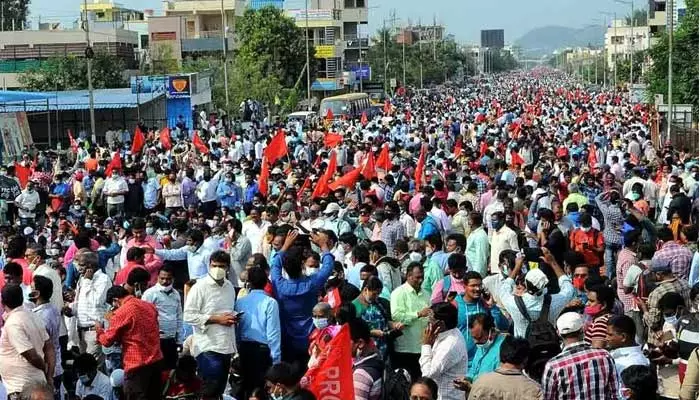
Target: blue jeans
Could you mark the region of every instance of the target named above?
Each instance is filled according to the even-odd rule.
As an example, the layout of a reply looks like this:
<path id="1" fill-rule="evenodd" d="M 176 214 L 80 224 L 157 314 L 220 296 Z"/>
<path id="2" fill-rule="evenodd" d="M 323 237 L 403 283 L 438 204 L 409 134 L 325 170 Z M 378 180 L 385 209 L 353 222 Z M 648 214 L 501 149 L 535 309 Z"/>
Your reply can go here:
<path id="1" fill-rule="evenodd" d="M 198 355 L 196 359 L 198 366 L 198 373 L 203 382 L 202 389 L 202 395 L 206 398 L 212 398 L 221 397 L 225 390 L 231 362 L 232 355 L 213 352 L 205 352 Z"/>
<path id="2" fill-rule="evenodd" d="M 619 251 L 621 246 L 617 244 L 613 244 L 605 243 L 604 261 L 606 268 L 606 274 L 609 279 L 614 279 L 616 274 L 616 256 Z"/>

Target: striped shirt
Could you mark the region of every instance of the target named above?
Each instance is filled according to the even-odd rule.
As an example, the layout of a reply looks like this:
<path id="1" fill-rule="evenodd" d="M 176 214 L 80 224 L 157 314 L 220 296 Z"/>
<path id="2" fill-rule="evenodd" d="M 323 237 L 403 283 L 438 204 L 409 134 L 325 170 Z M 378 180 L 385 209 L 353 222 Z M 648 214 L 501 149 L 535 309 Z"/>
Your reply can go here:
<path id="1" fill-rule="evenodd" d="M 585 331 L 585 342 L 591 345 L 594 340 L 606 340 L 607 334 L 607 323 L 611 314 L 607 313 L 603 315 L 595 318 L 587 327 Z"/>
<path id="2" fill-rule="evenodd" d="M 617 396 L 618 382 L 614 360 L 607 351 L 600 349 L 592 349 L 586 342 L 575 342 L 564 347 L 563 352 L 552 358 L 545 366 L 542 381 L 545 400 L 603 399 L 616 400 Z"/>
<path id="3" fill-rule="evenodd" d="M 94 326 L 95 322 L 102 322 L 104 316 L 107 311 L 106 296 L 108 289 L 112 287 L 112 282 L 106 274 L 98 270 L 94 274 L 91 280 L 82 276 L 78 282 L 76 293 L 75 301 L 77 312 L 78 327 L 90 327 Z"/>

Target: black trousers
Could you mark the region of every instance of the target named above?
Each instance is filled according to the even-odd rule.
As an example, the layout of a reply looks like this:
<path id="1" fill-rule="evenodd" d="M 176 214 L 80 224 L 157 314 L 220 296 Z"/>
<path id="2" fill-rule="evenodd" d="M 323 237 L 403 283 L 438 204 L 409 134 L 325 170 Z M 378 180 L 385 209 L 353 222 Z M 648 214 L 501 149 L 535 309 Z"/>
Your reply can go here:
<path id="1" fill-rule="evenodd" d="M 242 341 L 238 343 L 240 363 L 241 367 L 239 371 L 242 379 L 242 384 L 237 398 L 242 399 L 248 399 L 256 388 L 264 388 L 265 382 L 265 375 L 267 371 L 272 365 L 272 360 L 269 347 L 265 344 L 251 341 Z"/>
<path id="2" fill-rule="evenodd" d="M 177 359 L 178 361 L 177 343 L 175 338 L 168 339 L 160 339 L 160 345 L 163 356 L 162 366 L 164 370 L 176 369 Z"/>
<path id="3" fill-rule="evenodd" d="M 160 399 L 162 387 L 161 381 L 162 363 L 159 361 L 154 363 L 139 367 L 125 374 L 124 387 L 123 385 L 126 400 L 145 400 Z"/>
<path id="4" fill-rule="evenodd" d="M 201 203 L 200 210 L 206 217 L 207 218 L 212 218 L 215 213 L 218 207 L 216 201 L 211 201 L 209 202 Z"/>
<path id="5" fill-rule="evenodd" d="M 422 376 L 419 362 L 420 354 L 415 353 L 402 353 L 394 352 L 392 359 L 393 359 L 392 368 L 397 369 L 404 369 L 410 374 L 412 382 L 414 382 Z"/>

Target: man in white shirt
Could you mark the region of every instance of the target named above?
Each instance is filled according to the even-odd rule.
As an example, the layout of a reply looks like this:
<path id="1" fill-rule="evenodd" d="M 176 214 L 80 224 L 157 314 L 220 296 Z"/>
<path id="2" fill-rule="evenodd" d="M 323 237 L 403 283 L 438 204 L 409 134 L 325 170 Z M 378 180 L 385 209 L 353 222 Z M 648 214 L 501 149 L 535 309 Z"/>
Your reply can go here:
<path id="1" fill-rule="evenodd" d="M 34 182 L 28 182 L 26 187 L 14 200 L 16 208 L 17 208 L 21 226 L 33 225 L 34 220 L 36 215 L 35 210 L 40 201 L 39 193 L 36 191 Z"/>
<path id="2" fill-rule="evenodd" d="M 183 316 L 184 322 L 192 325 L 194 330 L 192 338 L 193 345 L 192 354 L 197 360 L 199 374 L 203 381 L 202 394 L 204 399 L 218 399 L 225 390 L 232 354 L 236 352 L 235 333 L 234 325 L 238 319 L 234 312 L 235 300 L 235 289 L 232 283 L 226 279 L 226 274 L 230 267 L 230 257 L 225 251 L 216 251 L 211 255 L 208 275 L 198 280 L 189 292 L 185 303 Z"/>
<path id="3" fill-rule="evenodd" d="M 78 376 L 78 380 L 76 383 L 76 395 L 79 399 L 83 399 L 87 396 L 92 395 L 98 396 L 105 400 L 112 400 L 114 397 L 110 378 L 97 369 L 97 363 L 92 355 L 84 353 L 78 356 L 75 360 L 73 366 Z"/>
<path id="4" fill-rule="evenodd" d="M 45 263 L 46 255 L 45 249 L 39 244 L 35 243 L 36 244 L 29 245 L 25 251 L 25 259 L 29 264 L 29 269 L 33 271 L 33 276 L 43 276 L 51 280 L 54 289 L 49 301 L 59 312 L 63 309 L 64 303 L 62 293 L 62 282 L 58 272 Z M 65 336 L 67 333 L 64 318 L 60 318 L 60 336 Z"/>
<path id="5" fill-rule="evenodd" d="M 211 218 L 217 210 L 217 189 L 219 182 L 219 178 L 220 174 L 218 173 L 212 177 L 211 172 L 210 171 L 206 171 L 203 176 L 203 180 L 198 183 L 196 189 L 196 194 L 201 203 L 201 210 L 207 218 Z"/>
<path id="6" fill-rule="evenodd" d="M 490 236 L 490 267 L 489 271 L 496 274 L 500 273 L 499 266 L 499 256 L 503 250 L 513 250 L 517 252 L 520 250 L 516 233 L 505 225 L 505 217 L 503 212 L 499 211 L 491 215 L 491 224 L 493 233 Z"/>
<path id="7" fill-rule="evenodd" d="M 102 322 L 107 311 L 106 296 L 109 289 L 112 285 L 111 279 L 99 269 L 99 263 L 97 254 L 85 249 L 80 249 L 73 263 L 81 276 L 77 284 L 75 299 L 72 309 L 73 315 L 77 317 L 79 340 L 79 345 L 81 353 L 87 352 L 93 356 L 101 366 L 104 361 L 104 355 L 96 337 L 95 322 Z"/>
<path id="8" fill-rule="evenodd" d="M 249 213 L 249 219 L 242 224 L 242 235 L 248 238 L 253 248 L 251 253 L 262 253 L 262 239 L 270 225 L 269 221 L 265 221 L 261 219 L 262 209 L 259 207 L 252 207 Z"/>
<path id="9" fill-rule="evenodd" d="M 635 342 L 636 332 L 635 322 L 632 318 L 626 315 L 611 316 L 607 323 L 607 340 L 608 349 L 615 362 L 615 366 L 619 377 L 622 372 L 628 367 L 634 365 L 638 365 L 649 366 L 650 362 L 643 352 L 641 346 Z"/>
<path id="10" fill-rule="evenodd" d="M 106 198 L 107 208 L 107 213 L 109 217 L 114 217 L 123 215 L 124 209 L 125 196 L 128 192 L 128 185 L 125 179 L 121 175 L 121 171 L 118 169 L 112 169 L 112 175 L 106 179 L 103 188 L 103 194 Z"/>
<path id="11" fill-rule="evenodd" d="M 200 230 L 192 229 L 186 241 L 186 245 L 177 249 L 155 249 L 155 255 L 165 260 L 187 260 L 188 267 L 189 279 L 198 279 L 206 276 L 210 261 L 209 259 L 212 253 L 211 249 L 203 245 L 204 239 L 203 233 Z"/>
<path id="12" fill-rule="evenodd" d="M 483 211 L 483 219 L 487 225 L 489 235 L 493 234 L 494 228 L 491 222 L 492 220 L 491 216 L 495 213 L 504 211 L 504 204 L 503 202 L 507 196 L 507 192 L 503 190 L 499 190 L 494 201 L 486 206 Z"/>
<path id="13" fill-rule="evenodd" d="M 432 315 L 424 338 L 419 361 L 422 375 L 433 379 L 438 385 L 438 395 L 437 400 L 464 400 L 464 393 L 455 387 L 453 382 L 464 377 L 468 358 L 465 339 L 457 327 L 458 319 L 458 312 L 455 306 L 447 302 L 436 303 L 431 307 Z"/>

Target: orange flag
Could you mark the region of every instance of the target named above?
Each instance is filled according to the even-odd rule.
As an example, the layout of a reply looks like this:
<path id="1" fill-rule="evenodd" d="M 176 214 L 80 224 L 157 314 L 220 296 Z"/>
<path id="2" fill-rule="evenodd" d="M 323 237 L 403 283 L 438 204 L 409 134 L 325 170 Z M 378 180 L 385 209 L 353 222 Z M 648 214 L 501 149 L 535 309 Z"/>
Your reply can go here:
<path id="1" fill-rule="evenodd" d="M 362 168 L 361 174 L 367 179 L 370 180 L 377 176 L 375 163 L 374 154 L 372 151 L 369 151 L 364 165 Z"/>
<path id="2" fill-rule="evenodd" d="M 76 140 L 74 138 L 71 129 L 68 129 L 68 134 L 69 138 L 70 146 L 73 152 L 76 153 L 78 152 L 78 144 Z"/>
<path id="3" fill-rule="evenodd" d="M 325 196 L 330 192 L 328 182 L 333 176 L 337 168 L 337 156 L 335 151 L 331 151 L 329 163 L 325 172 L 319 179 L 312 195 L 312 199 Z"/>
<path id="4" fill-rule="evenodd" d="M 263 196 L 267 197 L 268 191 L 268 180 L 270 172 L 268 163 L 266 157 L 263 157 L 262 162 L 261 170 L 258 181 L 258 190 Z"/>
<path id="5" fill-rule="evenodd" d="M 331 190 L 335 190 L 341 186 L 350 189 L 354 188 L 355 185 L 361 176 L 361 168 L 356 168 L 341 177 L 329 185 L 328 185 Z"/>
<path id="6" fill-rule="evenodd" d="M 325 118 L 326 120 L 331 121 L 334 119 L 334 115 L 331 109 L 329 108 L 328 107 L 327 112 Z"/>
<path id="7" fill-rule="evenodd" d="M 364 110 L 361 116 L 361 120 L 360 121 L 362 126 L 366 126 L 368 122 L 367 114 Z"/>
<path id="8" fill-rule="evenodd" d="M 461 138 L 459 138 L 456 143 L 455 146 L 454 151 L 453 153 L 455 158 L 459 158 L 461 156 L 462 148 L 462 142 Z"/>
<path id="9" fill-rule="evenodd" d="M 425 152 L 426 146 L 423 144 L 420 154 L 414 175 L 415 185 L 415 191 L 419 190 L 422 183 L 424 171 L 425 163 Z"/>
<path id="10" fill-rule="evenodd" d="M 197 150 L 201 153 L 205 154 L 209 153 L 209 149 L 207 145 L 203 142 L 200 136 L 198 131 L 195 131 L 193 138 L 192 143 Z"/>
<path id="11" fill-rule="evenodd" d="M 391 170 L 392 166 L 389 154 L 389 148 L 388 143 L 384 143 L 381 151 L 376 161 L 376 167 L 381 168 L 386 172 Z"/>
<path id="12" fill-rule="evenodd" d="M 159 138 L 163 148 L 167 150 L 171 149 L 172 148 L 172 144 L 170 135 L 170 131 L 168 127 L 164 127 L 160 132 Z"/>
<path id="13" fill-rule="evenodd" d="M 324 146 L 328 147 L 329 148 L 333 148 L 337 146 L 341 143 L 343 142 L 343 137 L 341 134 L 331 133 L 327 133 L 324 137 Z"/>
<path id="14" fill-rule="evenodd" d="M 145 144 L 145 137 L 143 133 L 137 125 L 135 131 L 132 143 L 131 152 L 132 154 L 136 154 L 140 152 Z"/>
<path id="15" fill-rule="evenodd" d="M 276 135 L 272 139 L 264 151 L 264 155 L 270 163 L 274 163 L 277 160 L 288 154 L 288 150 L 285 137 L 285 132 L 281 129 L 279 129 Z"/>
<path id="16" fill-rule="evenodd" d="M 354 400 L 355 396 L 354 392 L 353 371 L 351 348 L 351 339 L 349 327 L 346 323 L 341 328 L 337 335 L 330 340 L 320 356 L 320 364 L 308 371 L 302 380 L 310 382 L 308 388 L 314 395 L 316 399 Z"/>

